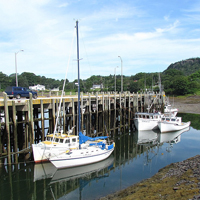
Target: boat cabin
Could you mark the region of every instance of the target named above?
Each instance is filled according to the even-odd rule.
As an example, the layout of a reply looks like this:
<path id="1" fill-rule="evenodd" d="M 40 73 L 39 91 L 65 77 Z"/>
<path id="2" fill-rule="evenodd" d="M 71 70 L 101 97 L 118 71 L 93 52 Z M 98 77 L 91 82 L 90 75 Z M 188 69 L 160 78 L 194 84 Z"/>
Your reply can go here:
<path id="1" fill-rule="evenodd" d="M 161 119 L 161 113 L 157 112 L 159 113 L 135 113 L 135 119 L 156 119 L 157 120 Z"/>
<path id="2" fill-rule="evenodd" d="M 161 119 L 162 122 L 167 122 L 177 124 L 181 124 L 182 122 L 182 118 L 180 117 L 164 117 L 164 115 Z"/>
<path id="3" fill-rule="evenodd" d="M 74 135 L 70 135 L 62 134 L 62 137 L 61 135 L 57 135 L 53 136 L 53 134 L 48 135 L 46 137 L 46 141 L 52 142 L 53 141 L 55 143 L 64 144 L 79 143 L 79 139 L 78 139 L 79 137 Z"/>

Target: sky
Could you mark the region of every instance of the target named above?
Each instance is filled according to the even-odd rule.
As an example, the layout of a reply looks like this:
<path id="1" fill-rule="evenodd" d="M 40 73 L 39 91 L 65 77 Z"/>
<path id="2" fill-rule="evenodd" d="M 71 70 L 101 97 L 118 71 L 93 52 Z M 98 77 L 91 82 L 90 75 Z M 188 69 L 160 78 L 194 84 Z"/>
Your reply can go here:
<path id="1" fill-rule="evenodd" d="M 200 0 L 100 0 L 0 0 L 0 71 L 5 74 L 9 75 L 16 72 L 17 65 L 17 73 L 30 72 L 47 78 L 75 80 L 77 76 L 76 47 L 76 36 L 75 27 L 77 19 L 79 23 L 79 47 L 80 67 L 80 79 L 86 79 L 94 75 L 108 76 L 113 74 L 129 76 L 142 72 L 148 73 L 155 72 L 163 72 L 171 64 L 186 59 L 199 57 L 200 51 Z"/>

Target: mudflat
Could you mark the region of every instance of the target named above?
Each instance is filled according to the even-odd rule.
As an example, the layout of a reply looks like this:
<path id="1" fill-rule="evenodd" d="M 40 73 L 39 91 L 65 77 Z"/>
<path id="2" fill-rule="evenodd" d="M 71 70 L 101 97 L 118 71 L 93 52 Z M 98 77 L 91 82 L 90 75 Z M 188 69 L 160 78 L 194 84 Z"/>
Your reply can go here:
<path id="1" fill-rule="evenodd" d="M 189 113 L 200 114 L 200 96 L 197 96 L 193 95 L 195 96 L 181 97 L 169 97 L 170 105 L 171 103 L 172 107 L 178 108 L 178 112 L 181 113 Z"/>

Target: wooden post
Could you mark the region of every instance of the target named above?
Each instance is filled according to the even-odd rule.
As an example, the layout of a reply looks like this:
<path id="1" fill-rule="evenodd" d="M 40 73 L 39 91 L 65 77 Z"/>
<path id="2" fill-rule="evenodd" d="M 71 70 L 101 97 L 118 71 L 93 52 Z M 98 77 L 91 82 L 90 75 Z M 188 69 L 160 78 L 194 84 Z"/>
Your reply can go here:
<path id="1" fill-rule="evenodd" d="M 53 127 L 53 132 L 54 130 L 56 117 L 55 114 L 55 99 L 52 99 L 52 117 L 53 117 L 52 121 Z"/>
<path id="2" fill-rule="evenodd" d="M 72 126 L 73 128 L 76 124 L 75 123 L 75 110 L 74 101 L 74 97 L 72 100 L 72 113 L 73 121 L 72 119 L 73 123 Z M 75 128 L 78 130 L 78 126 Z M 78 131 L 76 132 L 78 133 Z"/>
<path id="3" fill-rule="evenodd" d="M 41 98 L 40 103 L 41 117 L 41 124 L 42 132 L 42 136 L 41 140 L 44 141 L 44 134 L 45 136 L 44 130 L 45 126 L 44 128 L 44 110 L 43 101 Z"/>
<path id="4" fill-rule="evenodd" d="M 29 132 L 29 124 L 31 123 L 26 123 L 25 126 L 25 132 L 24 139 L 25 143 L 24 144 L 23 149 L 28 147 L 28 142 L 30 139 L 29 140 L 30 135 Z M 30 116 L 30 106 L 28 103 L 28 112 L 25 112 L 25 121 L 28 122 L 29 122 Z"/>
<path id="5" fill-rule="evenodd" d="M 84 127 L 83 129 L 84 125 L 84 121 L 83 108 L 83 92 L 81 92 L 81 123 L 82 121 L 81 125 L 81 129 L 82 133 L 83 131 Z"/>
<path id="6" fill-rule="evenodd" d="M 88 134 L 90 135 L 91 134 L 92 126 L 92 120 L 91 107 L 91 95 L 89 92 L 89 129 Z"/>
<path id="7" fill-rule="evenodd" d="M 103 136 L 105 132 L 105 102 L 104 93 L 103 91 L 102 98 L 102 105 L 103 103 L 102 107 L 103 117 L 102 115 L 103 119 L 102 118 L 103 121 L 103 127 L 102 132 L 103 130 Z"/>
<path id="8" fill-rule="evenodd" d="M 15 159 L 15 163 L 18 163 L 18 154 L 15 153 L 18 151 L 18 144 L 17 133 L 17 129 L 16 114 L 16 110 L 15 101 L 12 101 L 13 115 L 13 125 L 14 139 L 14 145 Z"/>
<path id="9" fill-rule="evenodd" d="M 116 126 L 116 92 L 114 92 L 114 134 L 115 136 Z"/>
<path id="10" fill-rule="evenodd" d="M 98 122 L 99 122 L 98 113 L 98 101 L 99 103 L 98 98 L 98 92 L 96 92 L 96 133 L 100 132 L 99 131 Z"/>
<path id="11" fill-rule="evenodd" d="M 123 109 L 124 113 L 123 111 L 124 119 L 123 125 L 125 126 L 126 124 L 126 94 L 128 93 L 124 92 L 123 96 L 124 94 L 124 104 Z"/>
<path id="12" fill-rule="evenodd" d="M 110 91 L 108 94 L 108 131 L 110 135 L 110 127 L 111 119 L 110 121 L 111 115 L 111 106 L 110 95 Z M 108 133 L 107 132 L 107 134 L 108 134 Z"/>
<path id="13" fill-rule="evenodd" d="M 7 99 L 7 95 L 4 91 L 3 95 L 4 97 L 4 107 L 5 117 L 5 121 L 7 136 L 7 148 L 8 162 L 10 165 L 11 161 L 11 157 L 10 152 L 11 154 L 10 143 L 10 136 L 9 121 L 9 117 L 8 106 Z"/>
<path id="14" fill-rule="evenodd" d="M 2 145 L 1 136 L 0 138 L 0 158 L 2 154 Z M 1 162 L 1 158 L 0 161 L 0 169 L 2 167 Z M 0 131 L 1 129 L 1 119 L 0 121 Z"/>
<path id="15" fill-rule="evenodd" d="M 128 127 L 130 127 L 130 117 L 131 109 L 130 96 L 130 90 L 128 93 Z"/>
<path id="16" fill-rule="evenodd" d="M 65 104 L 65 99 L 62 100 L 63 108 L 63 132 L 66 133 L 66 117 Z"/>
<path id="17" fill-rule="evenodd" d="M 31 118 L 30 119 L 31 133 L 30 132 L 31 137 L 29 138 L 31 138 L 30 143 L 30 147 L 34 142 L 34 138 L 35 140 L 34 135 L 34 128 L 33 113 L 33 106 L 32 97 L 32 93 L 29 93 L 29 97 L 30 107 L 30 114 Z"/>
<path id="18" fill-rule="evenodd" d="M 119 100 L 120 105 L 120 109 L 119 107 L 120 113 L 120 130 L 121 132 L 122 122 L 122 108 L 121 103 L 122 105 L 121 98 L 121 91 L 119 94 L 120 102 Z"/>

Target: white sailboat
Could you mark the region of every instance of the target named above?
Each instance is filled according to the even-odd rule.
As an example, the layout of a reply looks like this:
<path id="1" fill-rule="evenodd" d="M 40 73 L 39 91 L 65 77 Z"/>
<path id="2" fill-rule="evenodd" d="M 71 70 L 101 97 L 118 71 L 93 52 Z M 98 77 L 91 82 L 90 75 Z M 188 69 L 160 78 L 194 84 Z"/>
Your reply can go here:
<path id="1" fill-rule="evenodd" d="M 78 74 L 78 120 L 79 140 L 79 149 L 67 150 L 67 148 L 65 153 L 58 155 L 53 156 L 55 157 L 50 157 L 50 162 L 57 168 L 68 168 L 72 167 L 85 165 L 94 163 L 105 159 L 109 157 L 114 150 L 115 144 L 114 142 L 107 142 L 106 137 L 107 139 L 107 136 L 94 138 L 89 137 L 82 134 L 81 129 L 80 108 L 80 83 L 79 62 L 79 50 L 78 29 L 78 21 L 76 21 L 77 44 L 77 54 Z M 94 142 L 90 141 L 94 140 Z M 95 140 L 98 139 L 100 140 Z"/>
<path id="2" fill-rule="evenodd" d="M 63 97 L 64 93 L 64 89 L 66 81 L 66 76 L 64 80 L 62 92 L 60 100 L 59 107 L 57 115 L 56 122 L 53 133 L 46 136 L 46 140 L 41 142 L 37 144 L 32 144 L 32 149 L 34 161 L 35 163 L 39 163 L 49 161 L 49 158 L 52 156 L 59 155 L 63 153 L 67 150 L 76 149 L 79 147 L 79 141 L 78 143 L 79 138 L 77 135 L 73 135 L 73 131 L 74 127 L 73 127 L 68 131 L 65 133 L 63 133 L 63 129 L 58 127 L 59 117 L 59 116 L 61 109 L 61 104 Z M 67 76 L 67 71 L 66 74 Z"/>
<path id="3" fill-rule="evenodd" d="M 65 149 L 69 149 L 69 150 L 73 149 L 77 149 L 79 145 L 78 138 L 79 140 L 79 137 L 75 135 L 71 135 L 71 132 L 73 131 L 68 131 L 67 134 L 63 134 L 62 131 L 60 131 L 46 136 L 46 140 L 41 142 L 37 144 L 32 144 L 32 147 L 34 162 L 37 163 L 49 161 L 49 159 L 52 155 L 53 156 L 61 154 L 67 150 Z"/>

